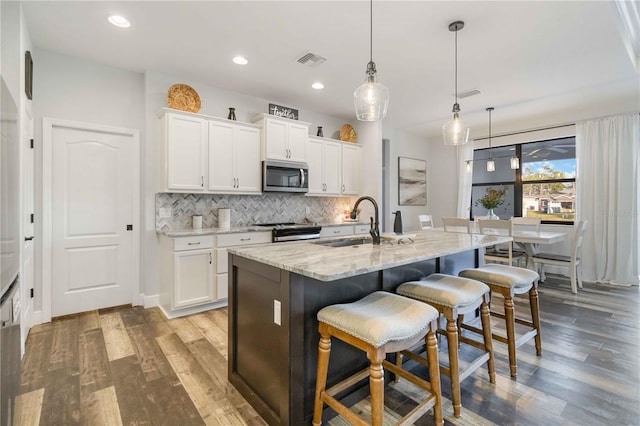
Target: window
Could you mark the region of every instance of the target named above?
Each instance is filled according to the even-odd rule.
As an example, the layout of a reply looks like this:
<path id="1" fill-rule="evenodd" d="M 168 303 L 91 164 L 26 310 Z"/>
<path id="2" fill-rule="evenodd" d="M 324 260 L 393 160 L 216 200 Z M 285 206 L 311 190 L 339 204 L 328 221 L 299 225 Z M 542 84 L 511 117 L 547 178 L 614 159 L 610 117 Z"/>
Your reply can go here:
<path id="1" fill-rule="evenodd" d="M 478 201 L 489 188 L 499 189 L 503 187 L 507 188 L 503 204 L 493 211 L 504 220 L 513 216 L 532 217 L 540 217 L 543 223 L 562 223 L 573 224 L 575 216 L 575 178 L 576 172 L 575 137 L 564 138 L 478 150 L 474 150 L 471 219 L 477 216 L 486 216 L 487 211 Z M 487 172 L 486 167 L 488 159 L 493 159 L 495 163 L 495 172 Z M 511 159 L 516 156 L 520 163 L 520 169 L 511 169 Z"/>

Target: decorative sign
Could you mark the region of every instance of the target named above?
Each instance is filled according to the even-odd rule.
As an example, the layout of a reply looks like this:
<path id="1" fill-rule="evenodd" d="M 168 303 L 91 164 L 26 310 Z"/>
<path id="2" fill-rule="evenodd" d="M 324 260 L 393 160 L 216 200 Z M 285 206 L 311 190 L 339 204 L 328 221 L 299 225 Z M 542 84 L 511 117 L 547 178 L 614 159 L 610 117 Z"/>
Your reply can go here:
<path id="1" fill-rule="evenodd" d="M 298 110 L 289 107 L 273 104 L 269 104 L 269 114 L 276 116 L 282 117 L 295 120 L 298 120 Z"/>

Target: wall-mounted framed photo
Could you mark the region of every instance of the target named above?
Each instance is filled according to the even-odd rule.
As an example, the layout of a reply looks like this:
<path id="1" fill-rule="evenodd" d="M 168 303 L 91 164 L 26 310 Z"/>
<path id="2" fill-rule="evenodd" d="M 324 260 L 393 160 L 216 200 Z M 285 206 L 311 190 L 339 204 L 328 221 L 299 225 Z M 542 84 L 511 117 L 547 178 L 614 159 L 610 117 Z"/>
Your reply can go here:
<path id="1" fill-rule="evenodd" d="M 427 191 L 426 168 L 426 161 L 424 160 L 402 157 L 398 157 L 398 205 L 410 205 L 423 206 L 427 204 Z"/>
<path id="2" fill-rule="evenodd" d="M 30 101 L 32 99 L 33 77 L 33 62 L 30 51 L 26 51 L 25 54 L 25 94 Z"/>

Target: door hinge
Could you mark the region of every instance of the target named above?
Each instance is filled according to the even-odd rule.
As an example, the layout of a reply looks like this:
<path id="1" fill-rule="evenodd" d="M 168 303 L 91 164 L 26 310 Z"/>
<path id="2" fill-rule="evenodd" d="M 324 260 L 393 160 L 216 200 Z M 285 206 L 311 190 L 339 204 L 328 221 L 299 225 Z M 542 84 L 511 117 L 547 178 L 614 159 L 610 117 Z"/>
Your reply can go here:
<path id="1" fill-rule="evenodd" d="M 34 147 L 34 139 L 30 139 L 30 148 L 33 149 Z"/>
<path id="2" fill-rule="evenodd" d="M 30 223 L 32 223 L 33 225 L 34 221 L 34 215 L 32 212 L 30 215 Z"/>
<path id="3" fill-rule="evenodd" d="M 132 224 L 128 224 L 126 227 L 127 232 L 128 231 L 132 231 L 133 230 L 133 226 Z"/>
<path id="4" fill-rule="evenodd" d="M 30 298 L 34 298 L 34 288 L 31 288 L 30 291 Z"/>

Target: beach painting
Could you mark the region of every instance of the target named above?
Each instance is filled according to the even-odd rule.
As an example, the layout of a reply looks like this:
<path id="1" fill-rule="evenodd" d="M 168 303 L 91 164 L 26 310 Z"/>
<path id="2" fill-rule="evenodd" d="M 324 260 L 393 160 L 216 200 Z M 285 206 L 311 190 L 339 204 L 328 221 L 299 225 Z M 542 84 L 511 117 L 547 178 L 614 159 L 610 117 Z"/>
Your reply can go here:
<path id="1" fill-rule="evenodd" d="M 398 157 L 398 201 L 399 205 L 418 205 L 423 206 L 427 204 L 426 160 Z"/>

